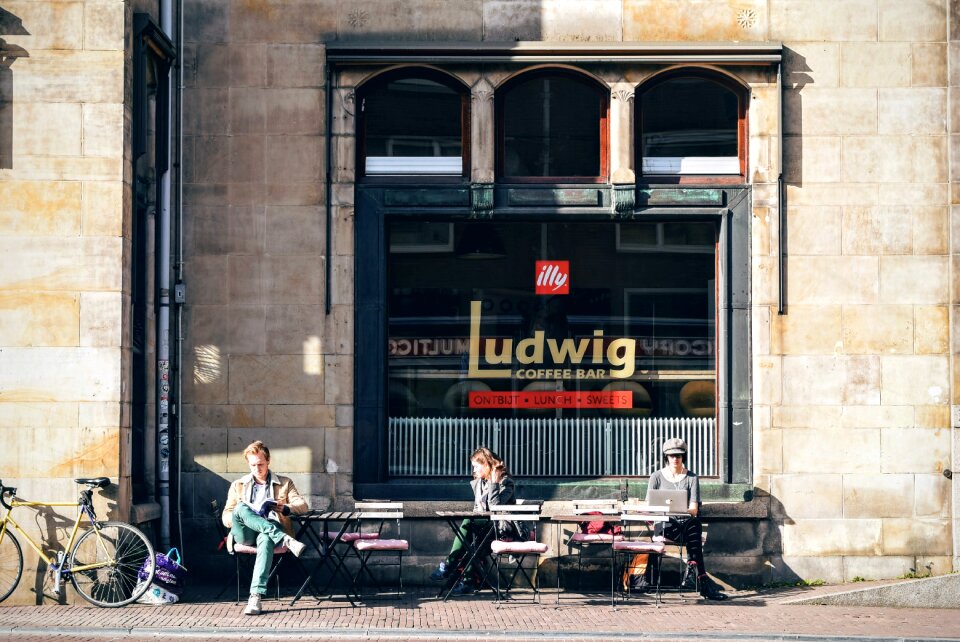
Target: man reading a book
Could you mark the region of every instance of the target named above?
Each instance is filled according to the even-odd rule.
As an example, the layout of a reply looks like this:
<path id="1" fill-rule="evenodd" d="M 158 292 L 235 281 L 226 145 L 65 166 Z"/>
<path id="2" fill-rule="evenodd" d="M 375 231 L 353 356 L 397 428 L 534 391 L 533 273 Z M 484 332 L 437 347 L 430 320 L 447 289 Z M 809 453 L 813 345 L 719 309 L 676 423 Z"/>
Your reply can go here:
<path id="1" fill-rule="evenodd" d="M 243 613 L 256 616 L 261 613 L 261 600 L 267 589 L 267 581 L 273 560 L 275 546 L 283 545 L 298 558 L 306 546 L 293 537 L 293 525 L 289 515 L 293 513 L 302 514 L 308 510 L 308 505 L 289 478 L 275 474 L 269 469 L 270 451 L 262 441 L 255 441 L 246 447 L 243 453 L 251 472 L 231 484 L 222 516 L 223 524 L 231 529 L 226 541 L 229 553 L 234 554 L 234 542 L 257 547 L 256 558 L 252 575 L 249 601 Z"/>

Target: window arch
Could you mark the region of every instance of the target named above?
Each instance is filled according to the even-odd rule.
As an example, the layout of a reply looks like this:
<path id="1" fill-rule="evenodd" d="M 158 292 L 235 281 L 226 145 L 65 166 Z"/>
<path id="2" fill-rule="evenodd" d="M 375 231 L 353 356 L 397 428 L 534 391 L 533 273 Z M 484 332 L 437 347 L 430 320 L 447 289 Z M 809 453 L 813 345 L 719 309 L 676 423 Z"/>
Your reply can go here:
<path id="1" fill-rule="evenodd" d="M 608 139 L 609 91 L 605 86 L 583 74 L 564 69 L 549 68 L 526 73 L 509 80 L 497 93 L 497 174 L 499 178 L 540 181 L 604 182 L 608 176 Z"/>
<path id="2" fill-rule="evenodd" d="M 358 91 L 358 168 L 360 176 L 421 175 L 467 176 L 469 170 L 469 92 L 466 87 L 447 74 L 428 68 L 415 67 L 398 69 L 382 74 L 362 86 Z"/>
<path id="3" fill-rule="evenodd" d="M 678 69 L 660 75 L 640 87 L 637 93 L 637 147 L 642 175 L 746 175 L 746 127 L 747 91 L 732 79 L 721 74 L 699 69 Z"/>

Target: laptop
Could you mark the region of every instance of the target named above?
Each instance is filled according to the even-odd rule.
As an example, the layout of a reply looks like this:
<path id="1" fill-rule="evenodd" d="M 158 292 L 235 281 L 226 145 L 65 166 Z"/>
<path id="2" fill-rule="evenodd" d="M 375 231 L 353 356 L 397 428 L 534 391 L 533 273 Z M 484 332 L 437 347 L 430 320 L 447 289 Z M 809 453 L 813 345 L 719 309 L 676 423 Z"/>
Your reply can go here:
<path id="1" fill-rule="evenodd" d="M 648 496 L 648 506 L 668 507 L 668 513 L 685 513 L 688 509 L 689 504 L 688 489 L 677 490 L 654 489 L 649 491 Z"/>

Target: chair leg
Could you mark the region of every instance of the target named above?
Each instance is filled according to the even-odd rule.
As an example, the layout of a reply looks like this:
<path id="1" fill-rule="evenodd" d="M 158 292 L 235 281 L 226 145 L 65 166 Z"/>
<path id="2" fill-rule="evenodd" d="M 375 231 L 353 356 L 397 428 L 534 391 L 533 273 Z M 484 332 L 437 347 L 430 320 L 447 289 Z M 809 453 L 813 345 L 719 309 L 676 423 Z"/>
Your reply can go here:
<path id="1" fill-rule="evenodd" d="M 656 555 L 655 557 L 657 564 L 656 598 L 656 605 L 658 609 L 662 601 L 661 596 L 662 564 L 663 560 L 663 555 Z"/>
<path id="2" fill-rule="evenodd" d="M 403 591 L 402 576 L 402 565 L 403 553 L 401 550 L 398 555 L 398 588 L 397 599 L 401 599 L 400 598 Z"/>

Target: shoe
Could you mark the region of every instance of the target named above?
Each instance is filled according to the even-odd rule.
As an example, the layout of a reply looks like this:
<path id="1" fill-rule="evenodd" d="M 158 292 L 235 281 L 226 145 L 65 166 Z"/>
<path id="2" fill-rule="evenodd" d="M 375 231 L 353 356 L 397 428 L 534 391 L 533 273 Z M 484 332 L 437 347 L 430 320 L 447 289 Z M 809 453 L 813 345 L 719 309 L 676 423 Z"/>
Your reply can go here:
<path id="1" fill-rule="evenodd" d="M 680 587 L 680 591 L 691 590 L 696 590 L 697 586 L 697 567 L 696 562 L 689 562 L 685 567 L 682 581 Z"/>
<path id="2" fill-rule="evenodd" d="M 451 589 L 451 595 L 465 595 L 474 593 L 474 588 L 472 585 L 465 582 L 461 580 Z"/>
<path id="3" fill-rule="evenodd" d="M 439 563 L 439 566 L 430 574 L 430 579 L 434 581 L 440 581 L 449 577 L 451 573 L 451 569 L 450 569 L 445 561 Z"/>
<path id="4" fill-rule="evenodd" d="M 284 537 L 283 544 L 293 555 L 299 558 L 307 546 L 289 535 Z"/>
<path id="5" fill-rule="evenodd" d="M 649 591 L 652 587 L 648 580 L 643 576 L 630 577 L 629 585 L 629 592 L 643 593 Z"/>
<path id="6" fill-rule="evenodd" d="M 257 594 L 251 594 L 244 612 L 245 615 L 258 615 L 262 613 L 261 604 L 262 595 Z"/>
<path id="7" fill-rule="evenodd" d="M 701 596 L 708 600 L 719 601 L 723 601 L 728 599 L 728 597 L 721 589 L 718 585 L 705 575 L 700 577 L 700 592 Z"/>
<path id="8" fill-rule="evenodd" d="M 226 547 L 229 554 L 234 555 L 234 546 L 235 542 L 233 533 L 230 531 L 226 537 Z"/>

